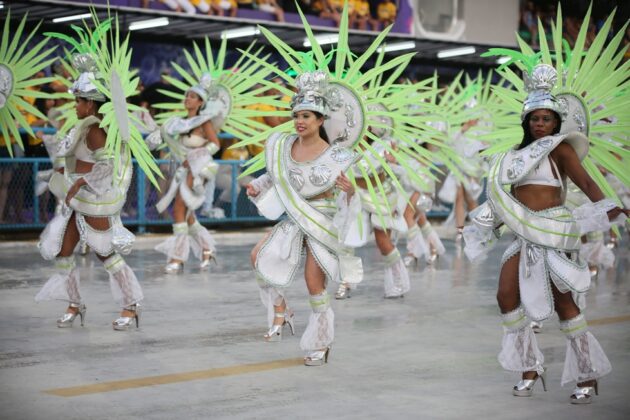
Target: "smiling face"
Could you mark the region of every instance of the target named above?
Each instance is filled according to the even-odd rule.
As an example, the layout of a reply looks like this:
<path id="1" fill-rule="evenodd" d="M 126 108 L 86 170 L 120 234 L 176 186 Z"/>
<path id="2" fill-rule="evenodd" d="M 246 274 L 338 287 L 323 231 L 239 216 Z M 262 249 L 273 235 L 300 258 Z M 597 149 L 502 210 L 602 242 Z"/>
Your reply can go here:
<path id="1" fill-rule="evenodd" d="M 324 118 L 318 116 L 312 111 L 304 110 L 293 113 L 294 126 L 297 133 L 300 137 L 310 137 L 314 135 L 319 135 L 319 130 L 320 126 L 324 123 Z"/>
<path id="2" fill-rule="evenodd" d="M 545 109 L 540 109 L 532 112 L 529 118 L 529 127 L 530 133 L 533 139 L 536 140 L 554 133 L 559 123 L 558 119 L 553 111 Z"/>
<path id="3" fill-rule="evenodd" d="M 199 95 L 189 90 L 186 94 L 184 101 L 184 106 L 187 111 L 194 111 L 196 114 L 200 108 L 203 104 L 203 101 Z"/>

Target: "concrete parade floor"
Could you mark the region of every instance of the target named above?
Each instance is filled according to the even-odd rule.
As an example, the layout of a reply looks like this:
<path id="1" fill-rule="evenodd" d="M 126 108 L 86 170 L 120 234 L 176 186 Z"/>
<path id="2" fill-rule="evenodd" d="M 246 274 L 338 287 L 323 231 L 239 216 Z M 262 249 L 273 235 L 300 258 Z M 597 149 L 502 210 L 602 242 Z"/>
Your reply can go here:
<path id="1" fill-rule="evenodd" d="M 532 398 L 515 398 L 510 393 L 518 375 L 502 371 L 497 361 L 502 332 L 495 298 L 499 261 L 507 240 L 498 246 L 487 261 L 475 266 L 456 253 L 454 240 L 444 240 L 448 252 L 433 269 L 422 264 L 411 269 L 412 290 L 402 299 L 383 300 L 383 261 L 373 245 L 357 251 L 364 261 L 365 280 L 349 299 L 332 303 L 335 313 L 336 337 L 327 366 L 303 367 L 299 342 L 310 312 L 304 280 L 298 280 L 288 291 L 289 304 L 295 309 L 296 336 L 286 335 L 280 343 L 266 343 L 261 338 L 266 329 L 266 315 L 248 259 L 252 246 L 262 235 L 261 229 L 237 233 L 218 233 L 218 264 L 201 273 L 194 262 L 186 265 L 184 275 L 162 275 L 164 257 L 152 249 L 165 236 L 139 235 L 133 254 L 125 257 L 144 287 L 145 300 L 138 330 L 112 331 L 111 322 L 119 312 L 112 300 L 106 272 L 95 256 L 76 257 L 81 269 L 82 294 L 88 309 L 84 328 L 76 321 L 73 328 L 58 329 L 54 321 L 66 309 L 63 302 L 34 303 L 33 297 L 55 269 L 40 257 L 35 242 L 0 242 L 0 419 L 431 419 L 630 419 L 630 258 L 627 235 L 618 250 L 615 268 L 600 274 L 588 296 L 586 314 L 592 329 L 612 363 L 614 372 L 600 381 L 600 394 L 590 406 L 570 406 L 571 387 L 559 387 L 566 347 L 555 316 L 544 324 L 543 332 L 537 336 L 548 371 L 548 393 L 537 383 Z M 338 285 L 330 283 L 328 292 L 333 295 Z M 404 240 L 398 246 L 404 256 Z"/>

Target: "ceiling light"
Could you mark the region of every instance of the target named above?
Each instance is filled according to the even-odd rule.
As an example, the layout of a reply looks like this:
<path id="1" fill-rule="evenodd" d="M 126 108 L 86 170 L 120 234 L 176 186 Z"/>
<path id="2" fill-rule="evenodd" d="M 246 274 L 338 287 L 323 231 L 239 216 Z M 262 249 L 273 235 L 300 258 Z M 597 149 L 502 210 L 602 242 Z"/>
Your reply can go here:
<path id="1" fill-rule="evenodd" d="M 169 24 L 169 20 L 165 17 L 160 17 L 162 18 L 158 18 L 133 22 L 129 26 L 129 31 L 146 29 L 156 27 L 165 26 Z"/>
<path id="2" fill-rule="evenodd" d="M 321 34 L 323 35 L 318 35 L 314 37 L 317 42 L 319 45 L 332 44 L 337 43 L 339 39 L 339 35 L 337 34 Z M 305 47 L 311 47 L 311 43 L 309 39 L 308 38 L 304 38 L 303 45 Z"/>
<path id="3" fill-rule="evenodd" d="M 411 49 L 415 49 L 416 47 L 416 43 L 412 41 L 407 41 L 405 42 L 391 43 L 385 44 L 378 49 L 379 52 L 386 52 L 384 53 L 390 52 Z"/>
<path id="4" fill-rule="evenodd" d="M 464 47 L 458 48 L 439 51 L 436 56 L 441 59 L 444 58 L 454 57 L 457 56 L 474 54 L 476 51 L 475 47 L 471 46 L 467 46 L 469 47 Z"/>
<path id="5" fill-rule="evenodd" d="M 70 21 L 83 19 L 90 18 L 92 14 L 88 13 L 74 15 L 62 17 L 52 19 L 53 24 L 54 23 L 58 23 Z"/>
<path id="6" fill-rule="evenodd" d="M 221 39 L 229 39 L 245 37 L 254 36 L 260 34 L 259 28 L 254 26 L 247 26 L 241 28 L 221 31 Z"/>
<path id="7" fill-rule="evenodd" d="M 4 3 L 2 2 L 0 2 L 0 9 L 3 9 L 4 7 Z"/>
<path id="8" fill-rule="evenodd" d="M 511 60 L 511 58 L 507 56 L 502 56 L 496 60 L 496 64 L 497 64 L 501 65 L 506 63 Z"/>

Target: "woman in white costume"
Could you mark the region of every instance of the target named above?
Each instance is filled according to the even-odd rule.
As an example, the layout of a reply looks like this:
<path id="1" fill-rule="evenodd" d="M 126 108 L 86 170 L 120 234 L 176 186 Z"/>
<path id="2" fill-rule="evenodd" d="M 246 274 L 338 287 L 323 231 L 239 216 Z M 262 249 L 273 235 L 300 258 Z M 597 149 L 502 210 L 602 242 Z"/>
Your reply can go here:
<path id="1" fill-rule="evenodd" d="M 131 154 L 124 144 L 118 153 L 106 146 L 108 134 L 100 126 L 103 116 L 99 110 L 108 109 L 114 114 L 114 110 L 103 104 L 110 100 L 97 86 L 109 86 L 101 72 L 102 68 L 93 55 L 86 53 L 73 57 L 73 64 L 80 74 L 70 90 L 76 97 L 76 115 L 79 121 L 66 137 L 59 142 L 56 155 L 65 158 L 64 170 L 53 173 L 49 185 L 51 192 L 63 202 L 61 210 L 47 226 L 40 238 L 39 248 L 43 258 L 54 261 L 59 272 L 51 277 L 36 296 L 37 301 L 57 299 L 69 301 L 67 312 L 56 321 L 59 328 L 70 327 L 78 315 L 82 325 L 86 310 L 80 291 L 79 270 L 74 263 L 73 250 L 79 242 L 86 243 L 103 263 L 109 275 L 111 290 L 116 302 L 123 308 L 120 317 L 113 322 L 113 330 L 127 330 L 135 320 L 136 328 L 139 323 L 140 303 L 143 299 L 142 289 L 134 273 L 121 256 L 130 252 L 134 236 L 121 225 L 120 214 L 132 176 Z M 121 137 L 129 138 L 129 133 L 120 132 Z M 121 103 L 112 99 L 112 103 Z"/>
<path id="2" fill-rule="evenodd" d="M 376 245 L 384 259 L 385 264 L 384 275 L 384 298 L 396 298 L 403 297 L 410 289 L 410 284 L 408 271 L 397 248 L 392 241 L 392 234 L 398 234 L 407 232 L 407 226 L 403 217 L 403 211 L 406 201 L 393 184 L 381 164 L 384 159 L 391 163 L 395 162 L 393 156 L 386 151 L 382 144 L 375 144 L 366 139 L 378 156 L 368 155 L 352 166 L 351 170 L 355 179 L 357 187 L 356 191 L 361 203 L 361 219 L 364 223 L 361 232 L 350 244 L 356 247 L 361 246 L 368 242 L 373 231 Z M 342 281 L 335 295 L 336 300 L 350 297 L 351 284 Z M 382 185 L 385 195 L 370 195 L 368 185 L 376 185 L 378 181 Z M 376 131 L 372 129 L 373 134 L 383 136 L 385 131 Z"/>
<path id="3" fill-rule="evenodd" d="M 323 123 L 330 110 L 327 75 L 323 72 L 302 73 L 297 80 L 298 91 L 291 103 L 295 134 L 274 134 L 267 141 L 265 150 L 268 172 L 246 186 L 248 195 L 261 207 L 261 200 L 271 200 L 282 206 L 289 218 L 279 224 L 254 247 L 251 257 L 259 282 L 261 297 L 273 316 L 271 328 L 265 335 L 266 340 L 275 341 L 281 338 L 283 325 L 288 324 L 293 334 L 293 314 L 289 311 L 283 289 L 291 284 L 305 255 L 305 278 L 312 310 L 307 327 L 299 344 L 306 353 L 304 363 L 309 366 L 326 364 L 334 336 L 334 317 L 326 287 L 327 279 L 337 280 L 344 275 L 360 276 L 360 260 L 350 256 L 345 257 L 339 253 L 351 253 L 326 231 L 334 229 L 333 218 L 340 208 L 347 207 L 354 192 L 350 182 L 343 172 L 356 156 L 350 149 L 330 145 Z"/>
<path id="4" fill-rule="evenodd" d="M 216 115 L 215 104 L 208 105 L 213 85 L 212 77 L 206 73 L 197 85 L 191 87 L 186 93 L 183 103 L 187 114 L 187 118 L 173 117 L 166 121 L 161 130 L 162 137 L 168 146 L 172 155 L 177 160 L 178 165 L 168 190 L 156 206 L 160 214 L 173 202 L 173 235 L 154 249 L 167 255 L 168 261 L 164 271 L 170 275 L 183 271 L 184 262 L 188 261 L 190 249 L 200 261 L 200 269 L 207 269 L 216 252 L 215 241 L 207 230 L 196 220 L 195 211 L 202 206 L 206 198 L 206 182 L 214 182 L 218 166 L 213 160 L 213 155 L 221 148 L 212 120 Z"/>
<path id="5" fill-rule="evenodd" d="M 408 178 L 404 177 L 404 185 L 406 190 L 409 195 L 409 202 L 404 211 L 403 216 L 408 227 L 407 234 L 407 254 L 403 259 L 406 266 L 408 267 L 423 258 L 428 264 L 432 264 L 437 258 L 445 253 L 445 248 L 437 234 L 428 220 L 426 214 L 431 210 L 436 191 L 435 180 L 430 176 L 425 174 L 422 178 L 422 182 L 412 182 Z M 409 163 L 419 169 L 420 162 L 413 161 Z M 441 125 L 435 124 L 436 130 L 440 130 Z M 425 142 L 422 147 L 427 147 Z"/>
<path id="6" fill-rule="evenodd" d="M 527 94 L 521 114 L 524 136 L 516 148 L 505 152 L 504 142 L 491 150 L 496 151 L 488 177 L 488 201 L 470 216 L 473 223 L 464 230 L 467 255 L 473 259 L 490 248 L 504 225 L 517 235 L 503 255 L 497 297 L 505 330 L 499 360 L 504 369 L 521 373 L 521 379 L 513 388 L 513 396 L 530 397 L 534 386 L 540 377 L 546 390 L 544 359 L 529 321 L 543 321 L 556 311 L 560 320 L 560 328 L 566 337 L 566 354 L 561 384 L 578 383 L 569 400 L 574 404 L 590 403 L 598 390 L 598 379 L 611 372 L 611 365 L 598 342 L 590 331 L 576 299 L 590 288 L 591 279 L 588 264 L 579 257 L 580 237 L 586 233 L 608 228 L 611 220 L 625 219 L 629 212 L 618 207 L 613 200 L 607 199 L 591 176 L 598 177 L 597 171 L 588 173 L 582 163 L 595 158 L 589 152 L 589 139 L 582 133 L 588 133 L 592 143 L 605 147 L 606 142 L 595 128 L 588 125 L 593 105 L 605 99 L 610 108 L 620 109 L 624 98 L 613 99 L 605 92 L 593 88 L 586 96 L 582 87 L 592 77 L 609 78 L 611 72 L 628 72 L 625 68 L 611 69 L 608 65 L 607 51 L 603 53 L 595 40 L 599 48 L 591 48 L 582 62 L 594 66 L 581 72 L 578 66 L 562 62 L 562 57 L 582 57 L 581 46 L 578 42 L 572 51 L 563 53 L 561 44 L 555 45 L 558 67 L 573 69 L 574 75 L 558 81 L 556 69 L 549 64 L 536 64 L 532 51 L 509 52 L 526 71 L 524 88 L 519 84 L 510 94 L 516 100 L 521 95 Z M 565 205 L 567 177 L 592 201 L 571 212 Z M 599 159 L 599 163 L 616 171 L 621 169 L 611 154 Z M 544 43 L 541 55 L 550 63 L 549 48 Z M 610 19 L 600 34 L 600 40 L 608 35 Z M 514 73 L 506 69 L 505 74 L 513 81 L 518 81 Z M 620 120 L 627 124 L 630 114 L 624 113 Z M 562 40 L 561 34 L 554 34 L 553 40 Z M 593 68 L 601 69 L 602 74 L 593 74 Z M 606 47 L 616 52 L 614 42 Z M 500 49 L 496 53 L 504 54 L 506 50 Z"/>

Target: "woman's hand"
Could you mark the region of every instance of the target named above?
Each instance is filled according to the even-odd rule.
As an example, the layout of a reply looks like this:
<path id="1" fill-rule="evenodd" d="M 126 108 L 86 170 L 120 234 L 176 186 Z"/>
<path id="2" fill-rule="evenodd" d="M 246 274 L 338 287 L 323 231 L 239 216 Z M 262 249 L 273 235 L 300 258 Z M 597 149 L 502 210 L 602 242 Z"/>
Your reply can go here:
<path id="1" fill-rule="evenodd" d="M 397 164 L 397 160 L 395 156 L 391 153 L 385 151 L 384 155 L 385 159 L 388 163 L 395 164 Z M 393 151 L 397 152 L 398 150 L 398 146 L 393 141 L 390 145 Z"/>
<path id="2" fill-rule="evenodd" d="M 182 164 L 183 167 L 189 169 L 190 167 L 188 160 L 184 160 Z"/>
<path id="3" fill-rule="evenodd" d="M 336 182 L 336 186 L 343 191 L 347 193 L 347 194 L 350 198 L 354 193 L 354 188 L 348 177 L 342 172 L 339 173 L 341 174 L 337 177 Z"/>
<path id="4" fill-rule="evenodd" d="M 259 191 L 250 183 L 246 185 L 245 186 L 246 190 L 246 194 L 250 197 L 256 197 L 259 195 Z"/>
<path id="5" fill-rule="evenodd" d="M 630 217 L 630 210 L 628 209 L 624 209 L 617 207 L 615 207 L 607 212 L 608 217 L 610 222 L 611 221 L 612 221 L 618 217 L 622 213 L 626 215 L 626 217 Z"/>
<path id="6" fill-rule="evenodd" d="M 83 179 L 85 178 L 79 178 L 71 187 L 68 191 L 65 199 L 65 203 L 69 206 L 69 204 L 72 198 L 77 194 L 81 187 L 87 184 L 87 182 Z"/>

